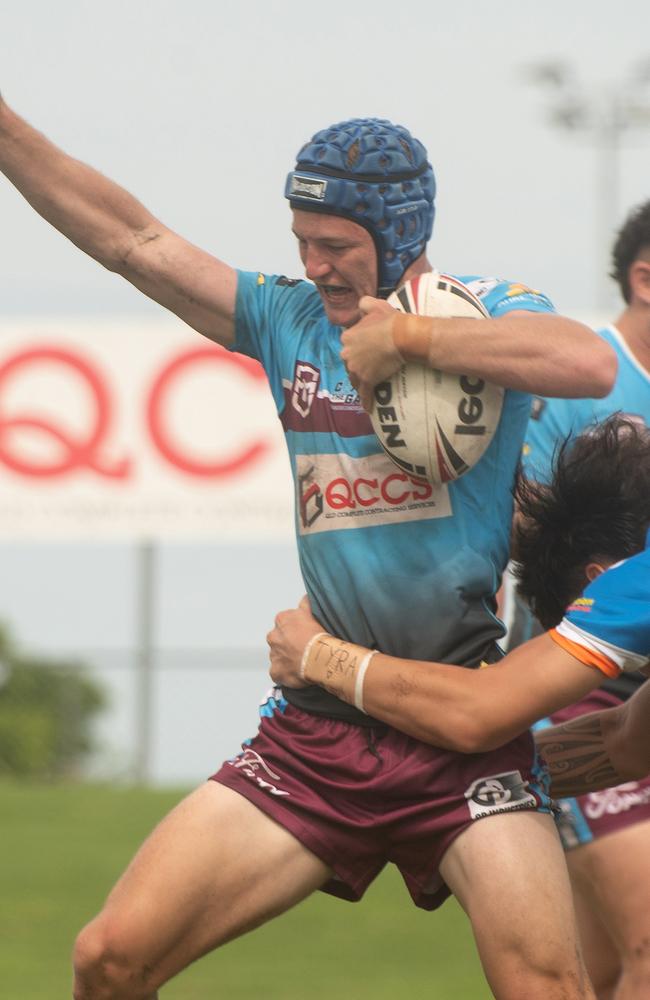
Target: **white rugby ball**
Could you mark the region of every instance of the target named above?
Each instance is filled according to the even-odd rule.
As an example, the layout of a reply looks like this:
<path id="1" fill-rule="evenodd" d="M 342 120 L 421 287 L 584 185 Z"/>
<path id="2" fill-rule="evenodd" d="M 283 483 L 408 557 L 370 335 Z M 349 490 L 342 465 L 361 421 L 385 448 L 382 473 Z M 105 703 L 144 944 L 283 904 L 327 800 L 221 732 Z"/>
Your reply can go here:
<path id="1" fill-rule="evenodd" d="M 377 385 L 374 390 L 374 403 L 371 417 L 373 428 L 386 454 L 407 474 L 440 485 L 458 479 L 475 465 L 489 446 L 500 419 L 504 390 L 475 376 L 442 372 L 417 363 L 406 363 L 388 380 Z M 488 316 L 483 304 L 464 284 L 453 277 L 437 272 L 429 272 L 411 279 L 389 297 L 388 303 L 401 312 L 438 317 L 466 317 L 480 319 Z"/>

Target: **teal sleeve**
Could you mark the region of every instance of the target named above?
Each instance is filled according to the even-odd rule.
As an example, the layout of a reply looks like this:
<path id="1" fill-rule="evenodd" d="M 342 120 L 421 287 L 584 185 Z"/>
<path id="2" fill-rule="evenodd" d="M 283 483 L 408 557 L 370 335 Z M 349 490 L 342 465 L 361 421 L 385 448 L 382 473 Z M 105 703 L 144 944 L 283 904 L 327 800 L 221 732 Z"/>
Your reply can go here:
<path id="1" fill-rule="evenodd" d="M 314 289 L 310 283 L 261 273 L 239 271 L 238 276 L 235 317 L 235 338 L 231 349 L 259 361 L 265 369 L 278 410 L 284 406 L 282 372 L 287 370 L 300 331 L 314 308 Z"/>
<path id="2" fill-rule="evenodd" d="M 491 317 L 497 318 L 515 310 L 543 313 L 556 313 L 555 307 L 549 298 L 540 291 L 519 283 L 499 278 L 485 278 L 469 275 L 465 275 L 460 278 L 483 303 Z"/>

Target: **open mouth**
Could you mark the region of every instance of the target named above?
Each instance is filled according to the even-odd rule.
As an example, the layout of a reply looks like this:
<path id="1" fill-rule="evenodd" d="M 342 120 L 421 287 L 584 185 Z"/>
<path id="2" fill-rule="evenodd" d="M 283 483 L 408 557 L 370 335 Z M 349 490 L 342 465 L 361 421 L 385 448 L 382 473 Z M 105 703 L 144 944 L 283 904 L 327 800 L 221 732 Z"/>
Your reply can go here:
<path id="1" fill-rule="evenodd" d="M 333 304 L 339 303 L 352 294 L 352 289 L 346 286 L 319 284 L 317 287 L 322 297 Z"/>

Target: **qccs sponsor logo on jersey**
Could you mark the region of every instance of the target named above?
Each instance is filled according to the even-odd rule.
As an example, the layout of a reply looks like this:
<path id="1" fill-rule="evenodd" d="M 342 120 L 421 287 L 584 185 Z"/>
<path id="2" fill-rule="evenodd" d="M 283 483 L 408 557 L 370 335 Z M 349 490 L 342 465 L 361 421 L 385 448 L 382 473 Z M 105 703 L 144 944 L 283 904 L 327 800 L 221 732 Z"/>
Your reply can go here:
<path id="1" fill-rule="evenodd" d="M 452 515 L 447 486 L 436 488 L 429 483 L 412 477 L 401 471 L 382 453 L 360 458 L 355 458 L 345 454 L 296 455 L 297 506 L 300 534 L 343 529 L 367 525 L 390 524 L 413 520 L 423 520 Z"/>

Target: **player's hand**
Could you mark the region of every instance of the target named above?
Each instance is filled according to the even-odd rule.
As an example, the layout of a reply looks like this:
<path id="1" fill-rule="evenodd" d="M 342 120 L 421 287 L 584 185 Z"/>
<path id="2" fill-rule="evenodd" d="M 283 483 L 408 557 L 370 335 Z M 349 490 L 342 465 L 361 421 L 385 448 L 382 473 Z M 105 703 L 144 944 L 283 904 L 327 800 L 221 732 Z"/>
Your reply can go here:
<path id="1" fill-rule="evenodd" d="M 300 676 L 300 667 L 304 650 L 310 639 L 324 630 L 311 613 L 308 598 L 304 596 L 298 608 L 280 612 L 275 619 L 275 627 L 267 634 L 267 641 L 270 648 L 270 676 L 276 684 L 292 687 L 301 687 L 310 686 Z"/>
<path id="2" fill-rule="evenodd" d="M 341 338 L 342 347 L 341 356 L 349 375 L 351 383 L 359 393 L 363 407 L 368 412 L 372 411 L 374 386 L 388 378 L 405 362 L 395 345 L 392 332 L 395 310 L 383 300 L 366 296 L 361 299 L 359 304 L 363 317 L 358 323 L 344 331 Z"/>

